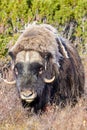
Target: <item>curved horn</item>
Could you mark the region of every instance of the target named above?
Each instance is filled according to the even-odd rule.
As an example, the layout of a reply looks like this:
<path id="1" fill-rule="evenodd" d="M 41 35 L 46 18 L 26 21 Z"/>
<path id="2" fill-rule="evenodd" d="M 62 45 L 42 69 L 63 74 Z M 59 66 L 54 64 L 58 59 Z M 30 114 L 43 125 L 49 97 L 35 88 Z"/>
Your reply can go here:
<path id="1" fill-rule="evenodd" d="M 51 83 L 55 80 L 55 76 L 54 76 L 50 79 L 44 78 L 44 82 L 47 83 Z"/>
<path id="2" fill-rule="evenodd" d="M 6 83 L 11 85 L 16 84 L 16 81 L 15 80 L 11 81 L 7 81 L 7 79 L 0 78 L 2 80 Z"/>

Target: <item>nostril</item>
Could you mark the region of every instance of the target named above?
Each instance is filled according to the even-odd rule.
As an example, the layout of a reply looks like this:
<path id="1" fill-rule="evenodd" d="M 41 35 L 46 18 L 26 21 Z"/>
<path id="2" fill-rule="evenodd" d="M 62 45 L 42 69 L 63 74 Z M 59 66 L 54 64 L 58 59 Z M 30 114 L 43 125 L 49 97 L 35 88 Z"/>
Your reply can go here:
<path id="1" fill-rule="evenodd" d="M 21 94 L 25 97 L 29 97 L 33 95 L 33 92 L 26 92 L 28 93 L 24 92 Z"/>
<path id="2" fill-rule="evenodd" d="M 26 98 L 28 98 L 32 96 L 33 94 L 33 92 L 28 90 L 29 91 L 22 91 L 20 94 L 21 97 L 25 99 Z"/>
<path id="3" fill-rule="evenodd" d="M 23 100 L 27 101 L 29 103 L 33 101 L 37 96 L 37 93 L 32 91 L 26 90 L 28 91 L 22 91 L 20 94 L 20 98 Z"/>

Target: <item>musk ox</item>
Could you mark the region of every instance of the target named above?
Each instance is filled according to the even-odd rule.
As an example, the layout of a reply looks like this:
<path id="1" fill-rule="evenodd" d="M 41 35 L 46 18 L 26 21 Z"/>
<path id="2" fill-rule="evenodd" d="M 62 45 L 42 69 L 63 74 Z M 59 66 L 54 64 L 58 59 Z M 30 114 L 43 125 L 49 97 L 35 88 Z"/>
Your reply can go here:
<path id="1" fill-rule="evenodd" d="M 35 111 L 42 110 L 49 104 L 53 104 L 54 103 L 57 105 L 61 103 L 62 104 L 66 104 L 66 102 L 70 102 L 75 103 L 79 96 L 80 98 L 84 91 L 84 73 L 83 66 L 81 62 L 81 60 L 75 48 L 66 40 L 59 36 L 57 30 L 53 27 L 51 25 L 45 24 L 42 24 L 38 25 L 30 25 L 30 27 L 25 30 L 18 39 L 14 46 L 9 50 L 9 55 L 11 56 L 12 60 L 12 68 L 14 72 L 15 77 L 15 81 L 12 81 L 12 83 L 16 83 L 16 84 L 21 100 L 29 104 L 29 106 L 34 108 Z M 5 80 L 6 82 L 11 83 L 9 82 Z"/>

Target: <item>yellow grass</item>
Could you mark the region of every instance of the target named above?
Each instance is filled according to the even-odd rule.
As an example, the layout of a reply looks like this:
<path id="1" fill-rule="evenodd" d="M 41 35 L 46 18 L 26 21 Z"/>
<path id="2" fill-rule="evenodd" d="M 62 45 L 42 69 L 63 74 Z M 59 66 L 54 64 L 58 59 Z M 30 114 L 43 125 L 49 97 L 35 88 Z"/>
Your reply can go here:
<path id="1" fill-rule="evenodd" d="M 83 100 L 81 99 L 76 106 L 72 108 L 69 106 L 67 106 L 63 109 L 56 108 L 55 112 L 54 110 L 49 110 L 49 111 L 44 113 L 41 115 L 37 115 L 33 114 L 33 115 L 26 118 L 24 113 L 21 113 L 22 115 L 19 114 L 21 118 L 21 121 L 20 119 L 16 121 L 14 117 L 10 118 L 10 119 L 9 121 L 9 117 L 5 120 L 2 121 L 2 123 L 0 123 L 0 130 L 87 130 L 87 100 Z"/>

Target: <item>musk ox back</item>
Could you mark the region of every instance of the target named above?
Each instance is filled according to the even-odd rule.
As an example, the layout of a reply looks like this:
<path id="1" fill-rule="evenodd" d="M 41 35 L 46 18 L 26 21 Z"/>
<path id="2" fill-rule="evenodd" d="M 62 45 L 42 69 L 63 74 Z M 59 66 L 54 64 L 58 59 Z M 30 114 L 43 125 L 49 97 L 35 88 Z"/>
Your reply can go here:
<path id="1" fill-rule="evenodd" d="M 9 55 L 11 56 L 12 60 L 12 66 L 14 73 L 16 81 L 16 85 L 18 89 L 19 95 L 22 101 L 27 102 L 31 108 L 32 106 L 36 112 L 40 109 L 44 109 L 48 104 L 56 103 L 54 104 L 66 104 L 66 102 L 70 102 L 74 103 L 76 102 L 78 97 L 81 97 L 84 91 L 84 72 L 80 57 L 79 56 L 76 50 L 73 46 L 73 45 L 59 36 L 57 30 L 53 27 L 50 25 L 44 24 L 40 24 L 42 25 L 30 25 L 30 27 L 24 31 L 18 39 L 16 43 L 9 51 Z"/>

